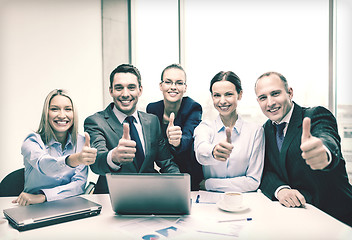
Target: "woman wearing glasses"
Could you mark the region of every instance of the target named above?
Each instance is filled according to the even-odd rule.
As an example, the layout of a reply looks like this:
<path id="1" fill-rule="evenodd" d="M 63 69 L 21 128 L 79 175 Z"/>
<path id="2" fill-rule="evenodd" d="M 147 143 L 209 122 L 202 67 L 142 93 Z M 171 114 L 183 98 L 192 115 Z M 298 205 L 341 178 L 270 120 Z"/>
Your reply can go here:
<path id="1" fill-rule="evenodd" d="M 164 69 L 161 75 L 161 82 L 158 84 L 163 95 L 163 100 L 148 104 L 146 111 L 149 113 L 155 114 L 159 119 L 164 137 L 169 144 L 174 160 L 182 173 L 189 173 L 191 176 L 191 186 L 192 190 L 198 190 L 200 181 L 203 180 L 202 169 L 198 162 L 196 161 L 193 149 L 193 135 L 195 127 L 199 124 L 201 120 L 202 110 L 201 105 L 189 97 L 184 97 L 187 88 L 186 81 L 186 74 L 183 68 L 178 64 L 171 64 Z"/>
<path id="2" fill-rule="evenodd" d="M 37 132 L 30 133 L 23 142 L 21 149 L 22 154 L 24 158 L 25 172 L 25 183 L 24 190 L 14 202 L 20 205 L 26 205 L 39 203 L 61 199 L 76 195 L 82 194 L 86 184 L 88 174 L 88 170 L 87 166 L 95 162 L 97 149 L 90 148 L 90 140 L 89 136 L 86 132 L 84 137 L 78 134 L 78 122 L 77 113 L 72 100 L 65 90 L 55 89 L 49 93 L 45 100 L 43 108 L 41 120 Z"/>
<path id="3" fill-rule="evenodd" d="M 203 165 L 204 179 L 201 185 L 201 189 L 211 191 L 225 192 L 230 191 L 242 192 L 255 191 L 259 186 L 263 170 L 264 152 L 264 132 L 262 127 L 255 124 L 245 122 L 237 112 L 236 108 L 239 100 L 241 100 L 243 92 L 240 79 L 236 74 L 230 71 L 226 72 L 222 71 L 215 75 L 210 84 L 210 90 L 214 107 L 219 113 L 218 117 L 214 120 L 210 121 L 202 121 L 195 130 L 194 137 L 194 145 L 197 159 L 199 163 Z"/>

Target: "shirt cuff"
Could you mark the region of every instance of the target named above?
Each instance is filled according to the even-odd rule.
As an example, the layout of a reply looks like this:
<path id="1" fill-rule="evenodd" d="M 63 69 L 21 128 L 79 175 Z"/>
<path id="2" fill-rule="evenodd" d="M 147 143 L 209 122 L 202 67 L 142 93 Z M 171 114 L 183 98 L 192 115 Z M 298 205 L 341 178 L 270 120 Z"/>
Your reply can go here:
<path id="1" fill-rule="evenodd" d="M 213 150 L 215 146 L 215 144 L 204 144 L 196 149 L 195 148 L 196 157 L 197 161 L 202 165 L 215 165 L 219 163 L 221 161 L 216 160 L 213 155 Z"/>
<path id="2" fill-rule="evenodd" d="M 327 153 L 328 157 L 328 167 L 332 161 L 332 156 L 330 151 L 324 144 L 323 146 Z"/>
<path id="3" fill-rule="evenodd" d="M 276 199 L 278 199 L 278 195 L 277 195 L 280 190 L 285 188 L 290 189 L 292 188 L 288 185 L 283 185 L 279 187 L 278 187 L 275 192 L 274 195 Z"/>
<path id="4" fill-rule="evenodd" d="M 46 199 L 46 201 L 53 201 L 58 199 L 58 194 L 56 189 L 54 188 L 50 189 L 43 189 L 41 190 L 44 195 L 45 195 Z"/>
<path id="5" fill-rule="evenodd" d="M 121 168 L 120 165 L 116 164 L 112 161 L 112 151 L 115 149 L 111 149 L 113 150 L 110 150 L 107 156 L 107 163 L 111 169 L 117 171 Z"/>
<path id="6" fill-rule="evenodd" d="M 70 156 L 68 155 L 64 156 L 61 156 L 57 158 L 57 162 L 59 167 L 62 168 L 72 168 L 66 164 L 66 158 L 67 158 Z"/>

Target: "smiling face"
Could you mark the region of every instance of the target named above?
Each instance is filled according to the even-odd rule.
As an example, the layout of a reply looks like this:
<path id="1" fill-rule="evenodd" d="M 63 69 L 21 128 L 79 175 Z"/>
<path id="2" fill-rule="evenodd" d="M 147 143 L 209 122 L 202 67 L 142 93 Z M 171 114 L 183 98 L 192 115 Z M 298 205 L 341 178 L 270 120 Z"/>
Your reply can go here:
<path id="1" fill-rule="evenodd" d="M 118 110 L 126 114 L 126 115 L 130 115 L 135 112 L 138 99 L 142 93 L 142 86 L 139 85 L 137 78 L 134 74 L 130 73 L 116 73 L 113 80 L 112 87 L 110 87 L 110 94 L 113 99 L 114 103 Z"/>
<path id="2" fill-rule="evenodd" d="M 214 106 L 217 110 L 221 116 L 226 117 L 230 116 L 236 113 L 237 103 L 242 97 L 242 91 L 239 92 L 241 93 L 237 93 L 235 84 L 225 80 L 220 80 L 222 81 L 215 82 L 212 87 L 212 98 Z"/>
<path id="3" fill-rule="evenodd" d="M 73 107 L 70 99 L 64 96 L 60 95 L 57 95 L 51 99 L 49 107 L 48 116 L 48 120 L 50 125 L 53 130 L 53 131 L 58 138 L 61 136 L 66 136 L 67 132 L 71 127 L 73 124 L 73 118 L 74 116 Z"/>
<path id="4" fill-rule="evenodd" d="M 178 102 L 182 100 L 183 96 L 186 91 L 187 87 L 186 82 L 186 77 L 184 72 L 180 69 L 175 68 L 171 68 L 164 71 L 162 82 L 160 84 L 160 90 L 161 90 L 163 94 L 164 100 L 169 102 L 172 103 Z"/>
<path id="5" fill-rule="evenodd" d="M 287 91 L 283 82 L 280 77 L 275 74 L 270 74 L 272 75 L 262 77 L 257 81 L 255 90 L 257 96 L 257 100 L 264 115 L 268 117 L 269 119 L 278 123 L 284 118 L 291 109 L 293 104 L 292 102 L 293 92 L 292 88 L 288 87 Z"/>

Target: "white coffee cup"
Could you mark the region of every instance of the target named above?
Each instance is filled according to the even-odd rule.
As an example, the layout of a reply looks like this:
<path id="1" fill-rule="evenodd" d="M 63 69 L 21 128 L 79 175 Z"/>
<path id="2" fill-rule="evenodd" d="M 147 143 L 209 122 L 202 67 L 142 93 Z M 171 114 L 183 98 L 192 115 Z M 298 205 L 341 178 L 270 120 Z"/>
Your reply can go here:
<path id="1" fill-rule="evenodd" d="M 243 204 L 243 194 L 240 192 L 225 192 L 223 199 L 223 203 L 226 207 L 231 208 L 241 207 Z"/>

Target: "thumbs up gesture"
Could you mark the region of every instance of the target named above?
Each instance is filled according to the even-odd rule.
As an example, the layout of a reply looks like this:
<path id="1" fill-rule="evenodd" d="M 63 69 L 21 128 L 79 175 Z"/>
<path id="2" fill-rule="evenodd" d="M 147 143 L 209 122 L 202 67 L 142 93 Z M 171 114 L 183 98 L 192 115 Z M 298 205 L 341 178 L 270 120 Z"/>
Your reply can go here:
<path id="1" fill-rule="evenodd" d="M 112 152 L 112 161 L 116 163 L 122 164 L 132 162 L 136 152 L 136 142 L 132 140 L 131 140 L 129 132 L 129 124 L 127 123 L 123 123 L 123 133 L 122 137 L 119 141 L 118 145 Z"/>
<path id="2" fill-rule="evenodd" d="M 78 162 L 79 160 L 79 164 L 90 165 L 94 163 L 97 155 L 97 149 L 93 148 L 90 147 L 90 137 L 88 133 L 86 131 L 85 134 L 85 143 L 79 155 Z"/>
<path id="3" fill-rule="evenodd" d="M 320 170 L 325 168 L 329 164 L 328 159 L 328 155 L 326 150 L 323 144 L 322 140 L 316 137 L 312 136 L 310 131 L 311 125 L 311 119 L 307 117 L 303 119 L 302 128 L 301 146 L 300 147 L 302 151 L 302 157 L 311 168 L 311 169 L 316 170 Z"/>
<path id="4" fill-rule="evenodd" d="M 90 165 L 94 163 L 97 155 L 97 149 L 93 148 L 90 147 L 90 137 L 88 133 L 86 131 L 85 134 L 85 142 L 82 148 L 81 152 L 75 153 L 68 156 L 65 161 L 66 164 L 71 167 L 76 167 L 79 165 Z"/>
<path id="5" fill-rule="evenodd" d="M 174 115 L 173 111 L 170 115 L 169 122 L 168 126 L 166 130 L 166 134 L 168 139 L 169 144 L 175 146 L 173 147 L 177 147 L 180 145 L 182 136 L 182 132 L 181 127 L 177 126 L 174 126 L 175 113 Z"/>
<path id="6" fill-rule="evenodd" d="M 214 147 L 213 151 L 212 155 L 213 153 L 214 158 L 220 161 L 226 161 L 229 157 L 233 149 L 233 145 L 231 143 L 231 129 L 228 127 L 226 127 L 225 130 L 226 136 L 226 140 L 222 141 Z"/>

